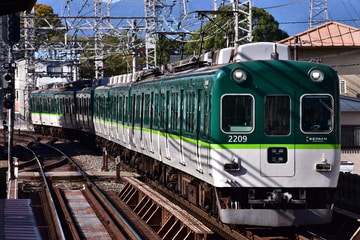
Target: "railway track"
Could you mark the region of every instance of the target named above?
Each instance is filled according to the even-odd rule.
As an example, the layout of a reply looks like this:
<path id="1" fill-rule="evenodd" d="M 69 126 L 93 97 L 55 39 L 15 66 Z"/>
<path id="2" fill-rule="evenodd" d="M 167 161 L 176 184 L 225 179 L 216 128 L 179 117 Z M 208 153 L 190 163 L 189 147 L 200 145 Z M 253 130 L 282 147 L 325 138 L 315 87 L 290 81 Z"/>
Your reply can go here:
<path id="1" fill-rule="evenodd" d="M 48 196 L 41 191 L 38 197 L 41 201 L 33 204 L 35 208 L 40 206 L 44 208 L 46 222 L 56 222 L 59 218 L 60 224 L 64 227 L 60 234 L 54 235 L 49 234 L 49 239 L 61 239 L 62 233 L 66 236 L 72 235 L 72 239 L 83 239 L 86 234 L 96 236 L 102 239 L 122 239 L 178 239 L 170 236 L 181 231 L 174 226 L 176 221 L 172 222 L 174 227 L 167 229 L 168 236 L 159 230 L 167 228 L 159 223 L 160 215 L 159 210 L 164 208 L 157 205 L 141 202 L 134 205 L 133 198 L 128 199 L 120 192 L 110 192 L 102 193 L 87 175 L 77 164 L 73 164 L 70 158 L 66 157 L 61 151 L 55 150 L 48 152 L 44 150 L 42 146 L 48 148 L 49 144 L 35 142 L 27 145 L 30 150 L 25 150 L 41 156 L 42 166 L 35 167 L 35 157 L 30 158 L 32 163 L 25 164 L 26 160 L 22 161 L 20 172 L 43 170 L 49 181 L 49 187 L 44 187 L 43 183 L 36 183 L 32 179 L 31 183 L 25 181 L 24 185 L 29 184 L 32 191 L 38 192 L 47 188 L 52 188 L 53 200 L 60 213 L 55 218 L 49 214 L 51 208 L 47 201 Z M 152 186 L 172 202 L 188 212 L 195 218 L 214 232 L 197 232 L 186 227 L 182 229 L 182 239 L 187 239 L 185 233 L 191 233 L 189 239 L 253 239 L 257 240 L 272 239 L 339 239 L 336 234 L 324 233 L 323 229 L 332 225 L 307 228 L 270 228 L 234 226 L 225 225 L 201 210 L 197 209 L 190 203 L 175 195 L 171 191 L 155 182 L 149 181 Z M 139 238 L 130 238 L 126 232 L 113 233 L 112 226 L 116 226 L 125 229 L 127 224 L 133 227 L 135 233 Z M 59 175 L 69 173 L 77 173 L 84 172 L 83 177 L 73 177 L 80 174 L 72 174 L 71 178 L 62 179 Z M 81 210 L 71 207 L 81 203 L 83 208 L 92 213 L 84 217 Z M 96 231 L 87 229 L 89 221 L 96 226 L 104 226 Z M 56 226 L 44 226 L 48 232 L 56 232 Z M 123 226 L 117 222 L 119 217 L 125 219 L 127 223 Z M 187 219 L 176 226 L 186 226 Z M 163 198 L 159 197 L 158 202 L 166 202 Z M 133 185 L 139 186 L 145 184 L 138 182 Z M 58 187 L 66 185 L 64 181 L 68 181 L 68 187 Z M 101 201 L 110 203 L 105 207 Z M 177 215 L 171 210 L 170 216 Z M 86 218 L 86 222 L 79 221 Z M 139 206 L 144 206 L 141 211 Z M 100 215 L 104 212 L 109 214 Z M 138 196 L 143 196 L 141 192 Z M 358 223 L 359 219 L 354 219 Z M 164 223 L 165 219 L 160 221 Z"/>
<path id="2" fill-rule="evenodd" d="M 57 149 L 46 144 L 33 142 L 27 145 L 28 150 L 33 153 L 34 158 L 29 160 L 33 163 L 37 162 L 38 166 L 31 165 L 23 167 L 19 172 L 39 170 L 41 174 L 41 181 L 36 183 L 32 180 L 32 190 L 38 192 L 38 197 L 39 201 L 35 204 L 41 205 L 43 210 L 42 215 L 44 220 L 47 224 L 47 232 L 44 239 L 142 239 L 116 210 L 82 169 L 73 161 L 63 153 Z M 72 189 L 62 189 L 55 187 L 54 181 L 49 176 L 48 172 L 55 172 L 60 174 L 63 172 L 76 172 L 78 177 L 72 179 L 70 184 Z M 55 181 L 64 181 L 59 178 Z M 27 191 L 31 191 L 28 187 Z"/>

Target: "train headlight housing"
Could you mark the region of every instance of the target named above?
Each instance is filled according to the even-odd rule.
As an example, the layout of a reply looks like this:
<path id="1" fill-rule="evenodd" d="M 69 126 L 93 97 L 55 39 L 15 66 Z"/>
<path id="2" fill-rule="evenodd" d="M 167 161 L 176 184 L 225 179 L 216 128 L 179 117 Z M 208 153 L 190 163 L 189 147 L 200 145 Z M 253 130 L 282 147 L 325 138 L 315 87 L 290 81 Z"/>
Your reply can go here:
<path id="1" fill-rule="evenodd" d="M 322 153 L 321 158 L 321 162 L 316 164 L 315 167 L 316 171 L 319 172 L 328 172 L 332 171 L 332 165 L 329 163 L 327 161 L 324 153 Z"/>
<path id="2" fill-rule="evenodd" d="M 232 76 L 233 80 L 238 83 L 242 83 L 247 80 L 247 75 L 246 71 L 245 71 L 242 69 L 235 69 L 234 71 L 233 69 Z"/>
<path id="3" fill-rule="evenodd" d="M 324 72 L 322 70 L 315 68 L 316 69 L 312 69 L 309 73 L 309 76 L 312 81 L 315 82 L 322 82 L 324 79 Z"/>
<path id="4" fill-rule="evenodd" d="M 226 163 L 228 164 L 224 164 L 224 170 L 228 172 L 233 172 L 240 171 L 240 164 L 236 163 Z"/>
<path id="5" fill-rule="evenodd" d="M 332 170 L 332 165 L 326 162 L 321 162 L 323 163 L 317 163 L 315 166 L 317 172 L 331 172 Z"/>

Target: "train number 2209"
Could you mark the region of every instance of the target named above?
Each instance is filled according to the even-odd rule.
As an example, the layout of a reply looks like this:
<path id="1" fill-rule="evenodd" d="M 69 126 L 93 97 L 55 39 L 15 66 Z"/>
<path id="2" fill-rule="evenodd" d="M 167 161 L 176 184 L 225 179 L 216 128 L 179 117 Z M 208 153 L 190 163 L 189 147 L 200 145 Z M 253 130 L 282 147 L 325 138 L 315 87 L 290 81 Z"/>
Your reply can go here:
<path id="1" fill-rule="evenodd" d="M 230 143 L 243 143 L 247 142 L 247 136 L 245 135 L 229 135 L 228 138 L 229 136 L 228 141 Z"/>

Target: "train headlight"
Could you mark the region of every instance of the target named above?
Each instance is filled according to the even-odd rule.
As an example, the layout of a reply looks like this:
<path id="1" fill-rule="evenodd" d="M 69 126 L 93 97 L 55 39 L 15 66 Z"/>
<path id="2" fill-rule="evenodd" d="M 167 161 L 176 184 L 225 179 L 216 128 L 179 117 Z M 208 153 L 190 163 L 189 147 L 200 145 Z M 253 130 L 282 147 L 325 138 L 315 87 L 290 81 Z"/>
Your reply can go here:
<path id="1" fill-rule="evenodd" d="M 316 69 L 312 69 L 309 73 L 309 76 L 312 81 L 315 82 L 322 82 L 324 79 L 324 72 L 322 70 L 315 68 Z"/>
<path id="2" fill-rule="evenodd" d="M 246 71 L 245 71 L 241 69 L 235 69 L 232 73 L 232 77 L 234 81 L 238 83 L 242 83 L 242 82 L 246 81 L 247 77 L 247 75 Z"/>

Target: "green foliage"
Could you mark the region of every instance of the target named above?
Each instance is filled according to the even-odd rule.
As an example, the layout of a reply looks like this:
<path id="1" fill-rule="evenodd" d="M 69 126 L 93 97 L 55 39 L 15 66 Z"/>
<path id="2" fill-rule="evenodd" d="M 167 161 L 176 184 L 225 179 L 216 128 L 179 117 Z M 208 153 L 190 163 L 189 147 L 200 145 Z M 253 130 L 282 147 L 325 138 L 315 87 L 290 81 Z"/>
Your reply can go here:
<path id="1" fill-rule="evenodd" d="M 234 45 L 232 41 L 234 38 L 234 17 L 232 12 L 230 12 L 231 8 L 226 6 L 218 9 L 223 13 L 215 15 L 217 17 L 207 20 L 202 29 L 199 29 L 194 35 L 189 38 L 189 42 L 185 43 L 185 54 L 198 54 L 200 50 L 205 51 L 212 51 Z M 279 23 L 274 19 L 272 15 L 266 12 L 265 10 L 253 7 L 252 12 L 253 38 L 252 42 L 259 42 L 263 41 L 274 42 L 288 37 L 287 33 L 279 29 Z M 244 37 L 247 33 L 244 31 L 239 31 L 239 38 Z M 246 17 L 243 14 L 238 16 L 240 19 Z M 224 13 L 224 11 L 229 11 L 229 13 Z M 244 28 L 247 26 L 239 26 Z"/>
<path id="2" fill-rule="evenodd" d="M 50 26 L 51 25 L 56 27 L 60 27 L 63 26 L 61 22 L 58 17 L 58 15 L 54 13 L 54 11 L 52 7 L 44 4 L 35 4 L 35 15 L 41 18 L 42 19 L 35 19 L 35 25 L 38 27 L 48 28 L 50 29 L 37 30 L 36 35 L 37 43 L 40 45 L 45 43 L 49 44 L 50 41 L 55 40 L 60 40 L 64 39 L 65 30 L 60 31 L 58 30 L 52 30 Z"/>
<path id="3" fill-rule="evenodd" d="M 273 17 L 273 16 L 266 12 L 264 9 L 254 8 L 253 13 L 253 41 L 256 42 L 264 41 L 271 42 L 277 41 L 288 37 L 288 34 L 279 28 L 279 24 L 278 23 Z"/>
<path id="4" fill-rule="evenodd" d="M 103 37 L 102 43 L 104 46 L 104 77 L 108 77 L 116 75 L 125 74 L 132 69 L 132 65 L 133 51 L 128 44 L 129 40 L 126 33 L 122 34 L 116 33 L 109 33 Z M 93 79 L 95 76 L 95 54 L 93 51 L 84 54 L 80 66 L 80 73 L 82 78 L 87 79 Z M 142 69 L 145 64 L 145 58 L 140 54 L 142 53 L 137 52 L 137 60 L 138 70 Z M 93 48 L 95 43 L 94 39 L 87 39 L 88 47 Z M 142 39 L 135 39 L 135 41 L 131 44 L 136 45 L 141 45 Z M 123 46 L 120 50 L 119 46 Z"/>
<path id="5" fill-rule="evenodd" d="M 158 41 L 157 44 L 157 50 L 156 48 L 157 54 L 157 63 L 161 65 L 161 64 L 165 64 L 169 62 L 171 54 L 172 55 L 181 55 L 183 52 L 183 42 L 178 39 L 174 39 L 166 38 L 166 37 L 162 35 Z"/>

